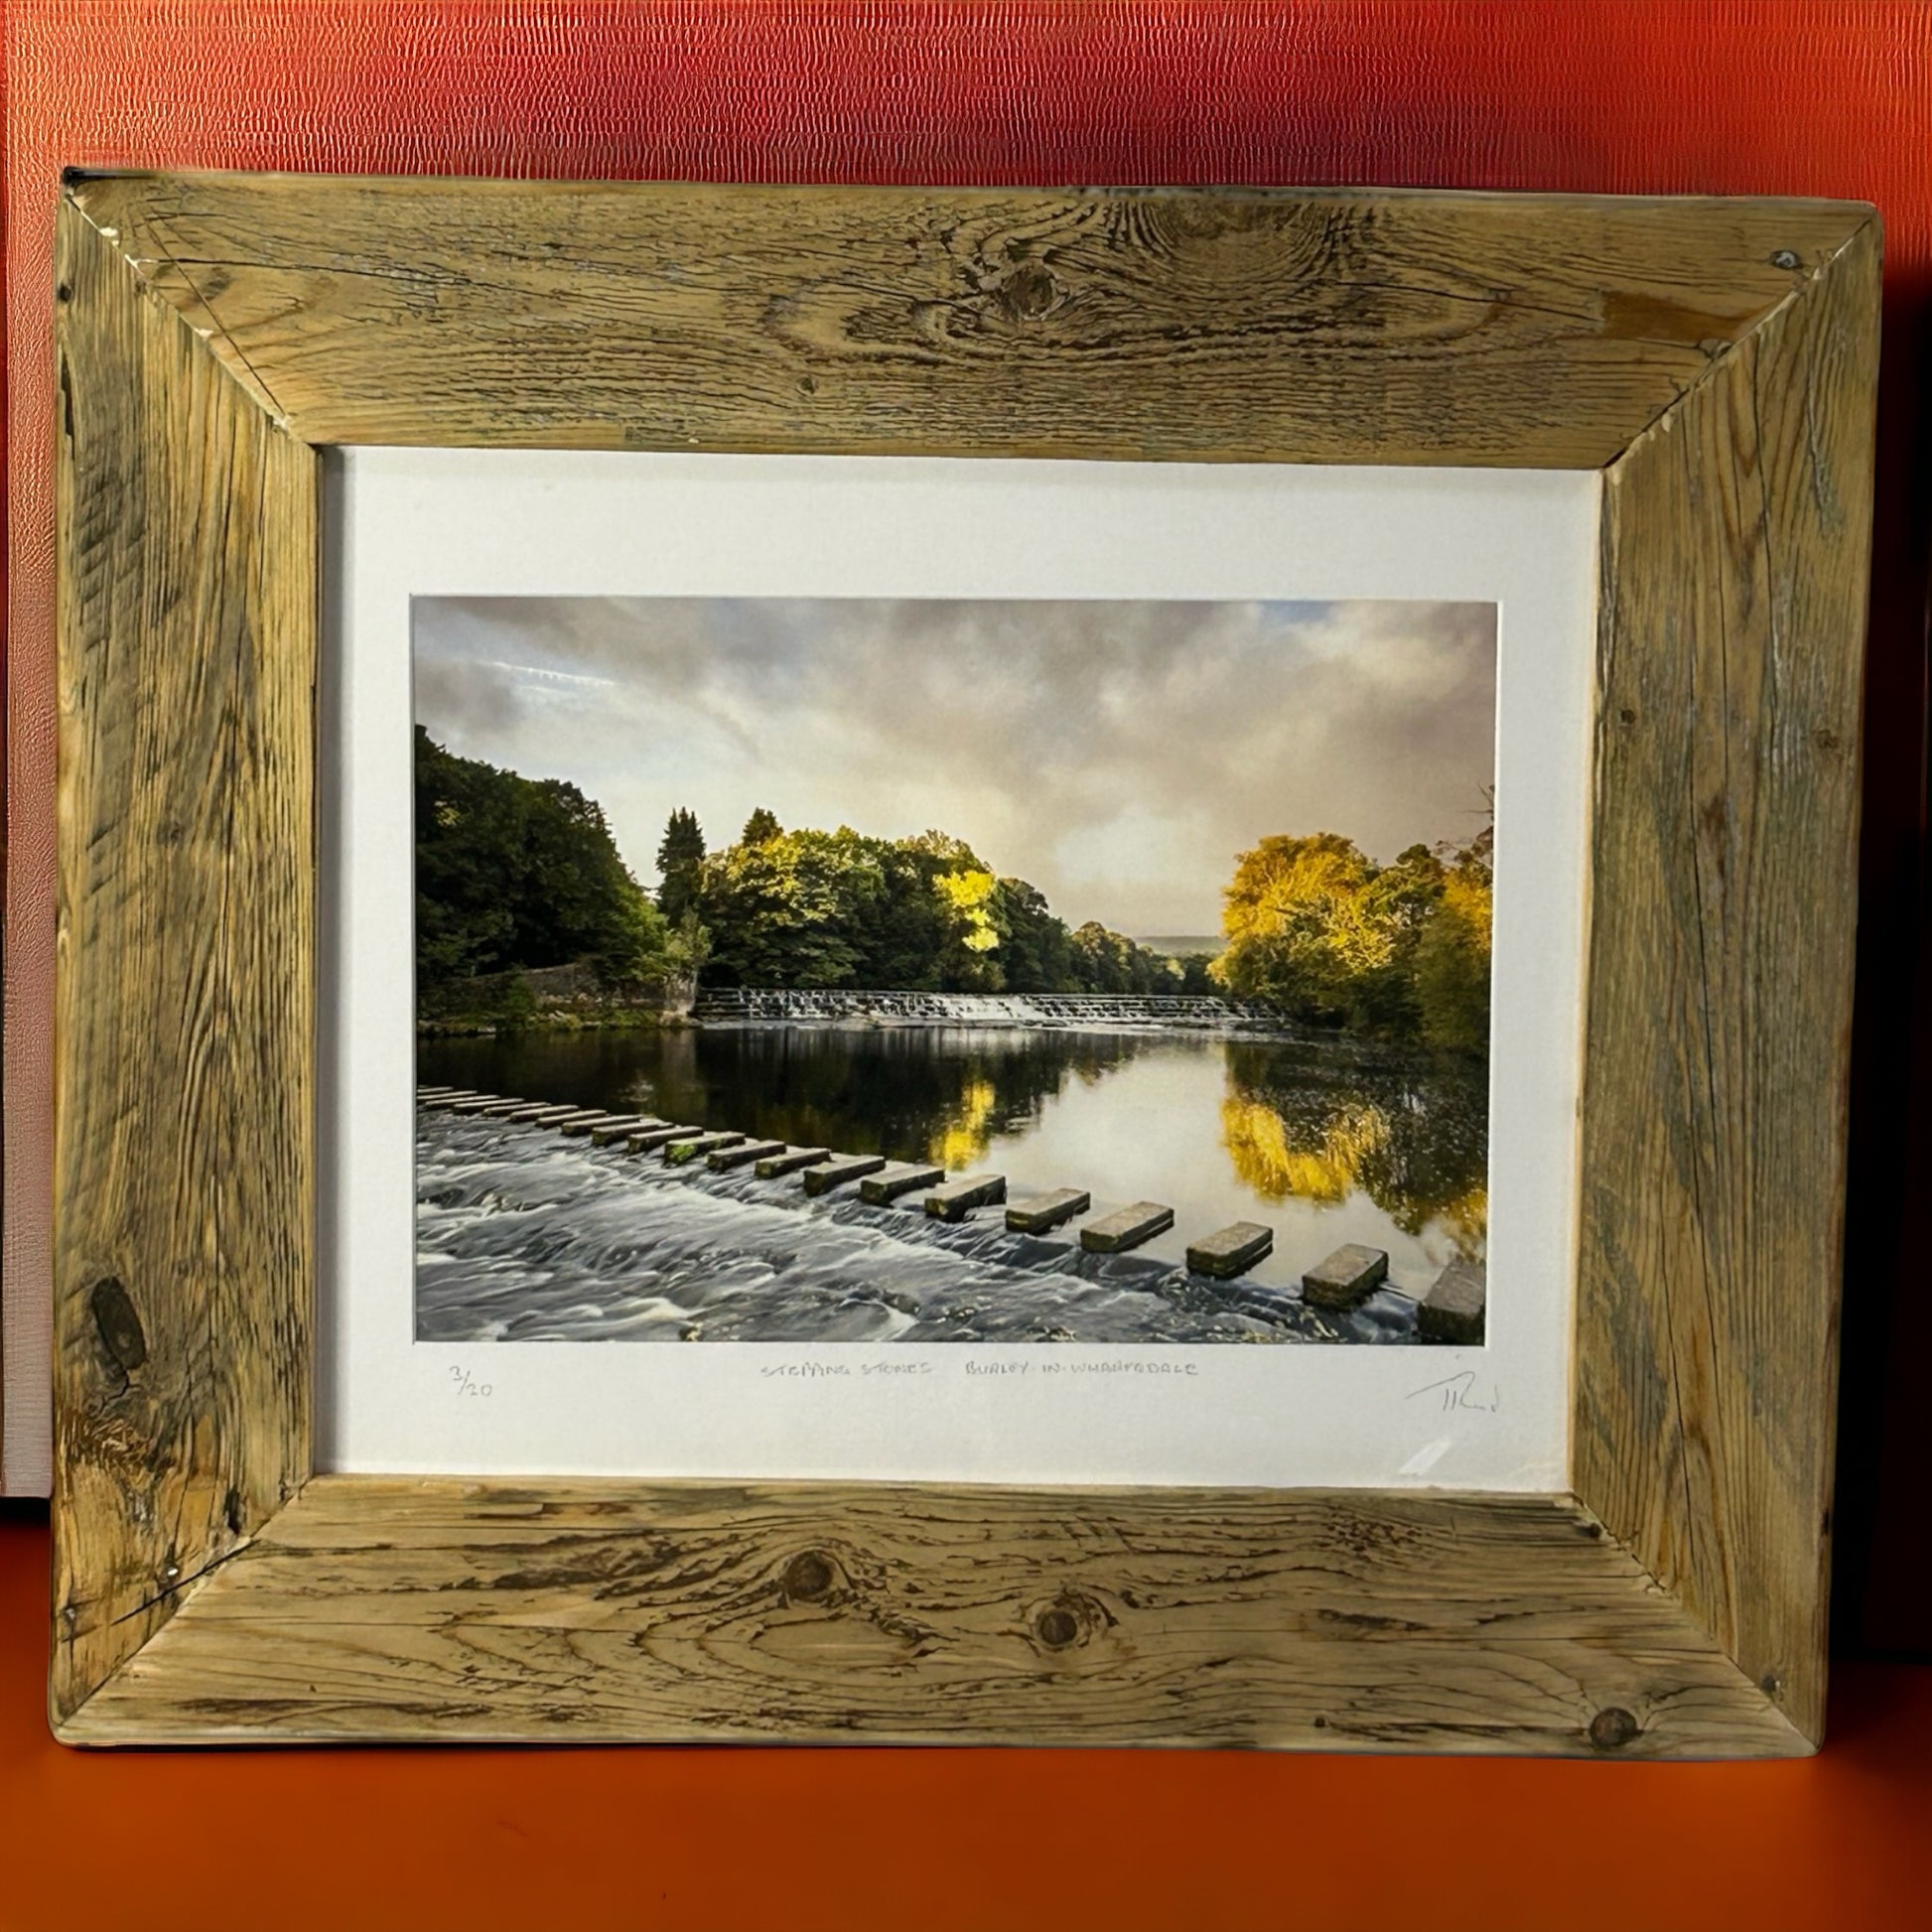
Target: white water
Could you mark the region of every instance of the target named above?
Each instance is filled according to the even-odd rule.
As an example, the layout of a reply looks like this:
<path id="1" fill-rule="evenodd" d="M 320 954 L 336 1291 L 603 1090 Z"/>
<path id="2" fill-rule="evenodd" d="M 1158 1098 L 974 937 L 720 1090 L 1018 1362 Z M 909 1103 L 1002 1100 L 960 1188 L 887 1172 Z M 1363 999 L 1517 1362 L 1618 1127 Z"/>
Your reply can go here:
<path id="1" fill-rule="evenodd" d="M 425 1112 L 417 1114 L 417 1338 L 427 1340 L 536 1339 L 1198 1342 L 1413 1341 L 1414 1303 L 1385 1289 L 1347 1315 L 1311 1310 L 1281 1288 L 1207 1284 L 1170 1261 L 1083 1254 L 1073 1242 L 1008 1234 L 997 1210 L 956 1226 L 933 1221 L 911 1204 L 871 1208 L 850 1191 L 809 1199 L 797 1182 L 680 1168 L 537 1129 Z"/>

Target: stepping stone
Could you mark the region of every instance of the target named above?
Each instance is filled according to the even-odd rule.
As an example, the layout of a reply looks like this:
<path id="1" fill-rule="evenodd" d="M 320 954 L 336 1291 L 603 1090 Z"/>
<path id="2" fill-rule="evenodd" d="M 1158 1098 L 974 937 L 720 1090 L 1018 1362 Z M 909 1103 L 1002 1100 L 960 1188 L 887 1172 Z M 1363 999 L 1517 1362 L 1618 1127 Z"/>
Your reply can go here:
<path id="1" fill-rule="evenodd" d="M 879 1173 L 888 1165 L 884 1157 L 835 1155 L 822 1163 L 803 1170 L 801 1176 L 804 1191 L 809 1195 L 820 1195 L 849 1181 Z"/>
<path id="2" fill-rule="evenodd" d="M 503 1100 L 473 1108 L 469 1110 L 483 1118 L 498 1119 L 507 1119 L 512 1117 L 523 1109 L 528 1103 L 520 1100 Z"/>
<path id="3" fill-rule="evenodd" d="M 951 1222 L 961 1221 L 975 1207 L 1005 1202 L 1007 1187 L 1005 1175 L 985 1174 L 958 1179 L 936 1188 L 925 1197 L 925 1211 L 930 1216 Z"/>
<path id="4" fill-rule="evenodd" d="M 1486 1314 L 1486 1268 L 1458 1259 L 1446 1267 L 1419 1303 L 1418 1329 L 1424 1340 L 1479 1345 L 1484 1341 Z"/>
<path id="5" fill-rule="evenodd" d="M 590 1126 L 609 1118 L 603 1110 L 574 1108 L 546 1123 L 567 1134 L 579 1130 L 588 1131 Z"/>
<path id="6" fill-rule="evenodd" d="M 1008 1206 L 1005 1218 L 1006 1227 L 1011 1231 L 1033 1234 L 1044 1234 L 1080 1214 L 1087 1212 L 1092 1204 L 1090 1192 L 1071 1189 L 1058 1189 L 1029 1197 L 1020 1204 Z"/>
<path id="7" fill-rule="evenodd" d="M 749 1140 L 736 1146 L 717 1150 L 706 1156 L 707 1168 L 715 1172 L 728 1172 L 759 1160 L 781 1154 L 787 1144 L 780 1141 Z"/>
<path id="8" fill-rule="evenodd" d="M 686 1165 L 718 1149 L 732 1147 L 744 1141 L 746 1137 L 738 1133 L 721 1132 L 717 1133 L 702 1133 L 694 1138 L 677 1139 L 666 1143 L 662 1150 L 663 1159 L 669 1165 Z"/>
<path id="9" fill-rule="evenodd" d="M 523 1106 L 505 1117 L 513 1123 L 549 1126 L 569 1117 L 579 1111 L 573 1106 L 567 1106 L 550 1103 L 533 1103 Z"/>
<path id="10" fill-rule="evenodd" d="M 449 1090 L 430 1096 L 418 1096 L 419 1104 L 429 1110 L 448 1111 L 459 1101 L 487 1098 L 473 1090 Z"/>
<path id="11" fill-rule="evenodd" d="M 468 1094 L 471 1090 L 462 1090 L 440 1085 L 417 1086 L 416 1095 L 419 1100 L 426 1100 L 442 1097 L 449 1097 L 461 1094 Z"/>
<path id="12" fill-rule="evenodd" d="M 589 1132 L 594 1146 L 605 1146 L 626 1137 L 629 1133 L 669 1124 L 654 1116 L 631 1115 L 617 1117 L 594 1125 Z"/>
<path id="13" fill-rule="evenodd" d="M 756 1175 L 760 1178 L 778 1177 L 825 1162 L 829 1157 L 829 1150 L 822 1148 L 795 1148 L 787 1147 L 784 1152 L 758 1159 L 755 1169 Z"/>
<path id="14" fill-rule="evenodd" d="M 642 1124 L 642 1117 L 618 1115 L 600 1110 L 584 1112 L 573 1118 L 567 1118 L 558 1124 L 561 1132 L 567 1136 L 585 1137 L 601 1126 L 619 1127 L 625 1130 Z"/>
<path id="15" fill-rule="evenodd" d="M 893 1164 L 861 1181 L 861 1198 L 871 1204 L 886 1204 L 914 1189 L 930 1187 L 945 1180 L 944 1168 L 906 1164 Z"/>
<path id="16" fill-rule="evenodd" d="M 1171 1207 L 1150 1201 L 1139 1201 L 1088 1224 L 1080 1232 L 1082 1249 L 1098 1253 L 1118 1253 L 1136 1247 L 1173 1227 L 1175 1215 Z"/>
<path id="17" fill-rule="evenodd" d="M 498 1104 L 504 1097 L 494 1095 L 480 1094 L 464 1096 L 444 1103 L 444 1110 L 460 1115 L 470 1115 L 481 1111 L 484 1108 Z"/>
<path id="18" fill-rule="evenodd" d="M 1367 1298 L 1387 1278 L 1388 1258 L 1386 1252 L 1351 1243 L 1340 1248 L 1303 1276 L 1303 1298 L 1306 1303 L 1326 1308 L 1351 1309 Z"/>
<path id="19" fill-rule="evenodd" d="M 1262 1224 L 1238 1221 L 1213 1233 L 1187 1248 L 1186 1261 L 1189 1271 L 1222 1280 L 1232 1279 L 1244 1273 L 1272 1251 L 1274 1240 L 1272 1229 Z"/>
<path id="20" fill-rule="evenodd" d="M 645 1154 L 659 1150 L 673 1143 L 688 1140 L 701 1135 L 705 1130 L 694 1124 L 657 1127 L 629 1133 L 625 1137 L 626 1151 L 633 1155 Z"/>

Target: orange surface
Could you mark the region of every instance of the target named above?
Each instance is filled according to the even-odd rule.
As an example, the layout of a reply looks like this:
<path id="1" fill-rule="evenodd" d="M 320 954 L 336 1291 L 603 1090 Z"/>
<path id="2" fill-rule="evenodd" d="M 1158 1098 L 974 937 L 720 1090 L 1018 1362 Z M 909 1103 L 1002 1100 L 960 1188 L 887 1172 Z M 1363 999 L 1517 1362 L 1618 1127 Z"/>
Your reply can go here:
<path id="1" fill-rule="evenodd" d="M 1909 1103 L 1921 838 L 1926 542 L 1932 509 L 1932 7 L 1913 0 L 1304 0 L 1294 5 L 811 0 L 635 5 L 419 0 L 13 0 L 8 9 L 7 273 L 11 690 L 6 1247 L 11 1281 L 45 1281 L 52 810 L 49 227 L 62 163 L 810 180 L 1347 182 L 1622 192 L 1789 193 L 1871 199 L 1886 215 L 1888 248 L 1866 773 L 1837 1619 L 1842 1642 L 1932 1648 L 1932 1541 L 1922 1530 L 1932 1451 L 1915 1389 L 1932 1349 L 1932 1145 Z M 41 1713 L 46 1533 L 19 1511 L 0 1525 L 0 1928 L 536 1928 L 585 1926 L 1353 1928 L 1558 1932 L 1932 1927 L 1932 1671 L 1842 1668 L 1826 1754 L 1804 1764 L 1665 1767 L 1165 1754 L 691 1750 L 72 1756 L 48 1742 Z M 1932 1094 L 1932 1027 L 1920 1028 L 1921 1091 Z"/>
<path id="2" fill-rule="evenodd" d="M 694 1749 L 363 1750 L 143 1754 L 76 1754 L 49 1740 L 34 1691 L 44 1658 L 46 1529 L 17 1518 L 0 1528 L 0 1920 L 5 1932 L 140 1927 L 146 1932 L 524 1932 L 601 1927 L 758 1928 L 759 1932 L 1010 1932 L 1021 1927 L 1119 1932 L 1261 1932 L 1264 1928 L 1421 1932 L 1875 1932 L 1932 1925 L 1932 1668 L 1845 1666 L 1834 1689 L 1832 1745 L 1819 1758 L 1772 1764 L 1660 1766 L 1475 1759 L 1295 1758 L 1261 1753 Z"/>

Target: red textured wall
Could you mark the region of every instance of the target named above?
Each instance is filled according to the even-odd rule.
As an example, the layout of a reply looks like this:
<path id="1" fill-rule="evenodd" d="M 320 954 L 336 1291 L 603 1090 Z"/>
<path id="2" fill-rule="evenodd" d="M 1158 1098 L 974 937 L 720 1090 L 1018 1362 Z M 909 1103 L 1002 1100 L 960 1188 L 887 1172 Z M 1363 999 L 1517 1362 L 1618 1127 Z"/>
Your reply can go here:
<path id="1" fill-rule="evenodd" d="M 1932 6 L 1756 0 L 1517 0 L 1517 4 L 1317 0 L 1302 4 L 219 4 L 217 0 L 15 0 L 9 11 L 6 176 L 11 855 L 8 884 L 6 1279 L 31 1291 L 45 1281 L 52 809 L 49 259 L 55 179 L 63 163 L 822 181 L 1368 183 L 1591 191 L 1826 195 L 1874 201 L 1887 224 L 1886 305 L 1870 664 L 1837 1608 L 1841 1644 L 1932 1648 L 1932 1542 L 1917 1527 L 1932 1469 L 1912 1390 L 1932 1348 L 1932 1150 L 1910 1088 L 1932 1089 L 1932 1027 L 1918 1026 L 1926 551 L 1932 501 Z M 1280 1847 L 1277 1873 L 1216 1837 L 1195 1793 L 1231 1785 L 1235 1771 L 1119 1770 L 1129 1759 L 918 1760 L 903 1774 L 839 1771 L 887 1851 L 854 1888 L 884 1924 L 1086 1922 L 1085 1896 L 1119 1925 L 1289 1924 L 1310 1904 L 1318 1922 L 1587 1926 L 1625 1917 L 1634 1888 L 1650 1921 L 1673 1924 L 1671 1898 L 1700 1903 L 1701 1921 L 1781 1924 L 1813 1924 L 1827 1894 L 1793 1874 L 1810 1841 L 1779 1806 L 1821 1767 L 1726 1773 L 1725 1785 L 1580 1782 L 1589 1772 L 1456 1767 L 1269 1769 L 1270 1789 L 1313 1809 L 1248 1819 Z M 785 1760 L 758 1754 L 623 1760 L 669 1768 L 624 1773 L 657 1822 L 690 1806 L 749 1808 L 721 1892 L 802 1925 L 841 1923 L 825 1861 L 786 1824 L 767 1858 L 755 1828 L 831 1774 L 752 1769 Z M 1640 1826 L 1634 1793 L 1756 1793 L 1761 1826 L 1724 1799 L 1675 1890 L 1639 1865 L 1607 1879 L 1590 1850 Z M 962 1803 L 1026 1808 L 1014 1830 L 1093 1863 L 1089 1893 L 1059 1864 L 1002 1895 L 983 1863 L 944 1878 L 963 1846 L 950 1822 Z M 544 1924 L 535 1896 L 458 1879 L 443 1898 L 424 1888 L 410 1923 Z M 547 1768 L 535 1768 L 552 1848 L 633 1828 L 598 1809 L 599 1772 L 569 1773 L 570 1803 Z M 1196 1886 L 1121 1881 L 1147 1866 L 1146 1821 L 1092 1799 L 1157 1805 L 1202 1849 Z M 340 1756 L 275 1787 L 334 1814 L 329 1829 L 277 1859 L 283 1876 L 336 1847 L 351 1811 Z M 1463 1872 L 1484 1825 L 1448 1792 L 1479 1790 L 1502 1806 L 1484 1887 L 1433 1875 L 1426 1854 Z M 520 1832 L 509 1784 L 464 1773 L 490 1820 L 443 1821 L 469 1847 Z M 1334 1845 L 1387 1839 L 1409 1849 L 1349 1886 Z M 17 1703 L 39 1639 L 11 1623 L 0 1700 Z M 1495 1859 L 1541 1834 L 1567 1836 L 1523 1883 Z M 448 1760 L 419 1756 L 382 1779 L 394 1802 Z M 244 1772 L 170 1771 L 215 1802 Z M 1844 1922 L 1906 1924 L 1873 1894 Z M 656 1898 L 649 1859 L 631 1873 L 638 1915 Z M 1563 1807 L 1588 1791 L 1589 1833 L 1570 1834 Z M 929 1837 L 931 1862 L 900 1858 L 908 1830 Z M 345 1898 L 336 1875 L 314 1897 Z"/>

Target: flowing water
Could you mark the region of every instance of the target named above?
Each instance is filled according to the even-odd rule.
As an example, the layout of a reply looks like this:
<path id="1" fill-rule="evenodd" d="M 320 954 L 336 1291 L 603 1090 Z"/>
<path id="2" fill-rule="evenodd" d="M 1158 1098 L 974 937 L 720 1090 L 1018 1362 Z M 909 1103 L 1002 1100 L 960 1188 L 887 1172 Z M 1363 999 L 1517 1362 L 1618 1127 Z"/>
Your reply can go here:
<path id="1" fill-rule="evenodd" d="M 665 1032 L 607 1032 L 420 1041 L 418 1080 L 665 1117 L 786 1142 L 1006 1174 L 1012 1196 L 1061 1186 L 1091 1191 L 1095 1215 L 1139 1198 L 1173 1206 L 1174 1230 L 1125 1257 L 1084 1256 L 1069 1231 L 1041 1240 L 1007 1233 L 997 1209 L 952 1227 L 924 1217 L 916 1194 L 892 1209 L 862 1205 L 853 1189 L 809 1200 L 796 1182 L 682 1169 L 546 1132 L 424 1112 L 418 1116 L 418 1332 L 424 1339 L 528 1338 L 1199 1341 L 1401 1340 L 1414 1336 L 1414 1300 L 1449 1258 L 1482 1259 L 1486 1206 L 1486 1094 L 1480 1070 L 1356 1053 L 1343 1044 L 1146 1031 L 1103 1033 L 987 1028 L 758 1025 Z M 1302 1272 L 1347 1241 L 1388 1251 L 1390 1285 L 1349 1314 L 1306 1309 L 1295 1292 Z M 1276 1251 L 1238 1283 L 1210 1285 L 1184 1271 L 1185 1244 L 1238 1218 L 1272 1226 Z"/>

